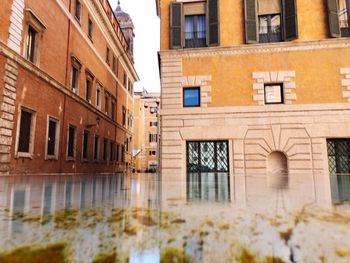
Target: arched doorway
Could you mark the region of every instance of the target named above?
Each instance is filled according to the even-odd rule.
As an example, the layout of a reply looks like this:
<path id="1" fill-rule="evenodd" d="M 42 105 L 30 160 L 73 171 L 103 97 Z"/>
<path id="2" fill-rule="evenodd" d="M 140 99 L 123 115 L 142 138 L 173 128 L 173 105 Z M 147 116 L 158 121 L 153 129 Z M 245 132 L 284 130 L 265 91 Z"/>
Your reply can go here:
<path id="1" fill-rule="evenodd" d="M 277 151 L 271 153 L 268 157 L 267 170 L 268 180 L 271 187 L 280 189 L 289 187 L 288 186 L 288 163 L 286 155 L 283 152 Z"/>

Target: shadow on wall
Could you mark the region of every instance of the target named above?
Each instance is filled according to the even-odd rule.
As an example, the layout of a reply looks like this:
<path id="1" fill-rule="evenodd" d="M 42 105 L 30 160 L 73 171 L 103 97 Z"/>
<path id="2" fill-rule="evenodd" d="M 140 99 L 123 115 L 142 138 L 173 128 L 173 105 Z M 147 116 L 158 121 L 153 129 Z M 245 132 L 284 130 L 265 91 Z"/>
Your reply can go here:
<path id="1" fill-rule="evenodd" d="M 271 153 L 268 157 L 268 161 L 267 168 L 269 186 L 273 188 L 277 188 L 279 189 L 284 188 L 288 188 L 288 164 L 286 155 L 283 152 L 277 151 Z"/>

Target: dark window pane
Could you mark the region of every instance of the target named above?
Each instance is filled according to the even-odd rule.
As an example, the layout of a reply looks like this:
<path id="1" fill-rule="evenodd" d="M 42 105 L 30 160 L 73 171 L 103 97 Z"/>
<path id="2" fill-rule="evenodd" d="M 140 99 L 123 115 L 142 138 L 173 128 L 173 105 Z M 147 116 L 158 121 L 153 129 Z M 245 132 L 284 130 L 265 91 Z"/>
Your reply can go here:
<path id="1" fill-rule="evenodd" d="M 116 161 L 119 162 L 120 161 L 119 158 L 120 157 L 119 152 L 119 146 L 117 143 L 116 148 Z"/>
<path id="2" fill-rule="evenodd" d="M 30 139 L 31 129 L 32 113 L 25 111 L 22 110 L 21 112 L 21 116 L 20 129 L 19 138 L 18 151 L 21 152 L 29 152 Z"/>
<path id="3" fill-rule="evenodd" d="M 184 88 L 183 95 L 183 106 L 187 107 L 200 106 L 200 95 L 199 88 Z"/>
<path id="4" fill-rule="evenodd" d="M 78 87 L 78 82 L 79 72 L 77 68 L 73 66 L 72 69 L 72 81 L 71 86 L 73 90 L 73 92 L 76 92 Z"/>
<path id="5" fill-rule="evenodd" d="M 91 83 L 90 79 L 87 79 L 86 82 L 86 100 L 90 102 L 91 100 Z"/>
<path id="6" fill-rule="evenodd" d="M 83 159 L 87 159 L 88 157 L 88 135 L 89 135 L 87 131 L 84 131 L 83 138 Z"/>
<path id="7" fill-rule="evenodd" d="M 68 157 L 74 157 L 74 153 L 75 137 L 75 127 L 71 126 L 69 127 L 68 136 Z"/>
<path id="8" fill-rule="evenodd" d="M 106 161 L 107 159 L 107 154 L 108 140 L 106 139 L 104 139 L 103 148 L 103 160 Z"/>
<path id="9" fill-rule="evenodd" d="M 27 59 L 33 63 L 34 63 L 35 55 L 35 44 L 37 33 L 33 28 L 34 27 L 28 26 L 28 32 L 27 45 L 26 49 L 27 47 L 26 53 L 27 51 Z"/>
<path id="10" fill-rule="evenodd" d="M 112 142 L 110 142 L 110 161 L 114 161 L 114 143 Z"/>
<path id="11" fill-rule="evenodd" d="M 97 136 L 95 136 L 94 143 L 94 160 L 98 160 L 99 144 L 99 137 Z"/>
<path id="12" fill-rule="evenodd" d="M 187 48 L 204 47 L 206 46 L 206 19 L 205 15 L 194 15 L 190 16 L 185 16 L 185 47 Z"/>
<path id="13" fill-rule="evenodd" d="M 47 154 L 50 155 L 55 155 L 56 136 L 56 132 L 57 122 L 52 120 L 49 120 L 49 128 L 48 135 L 47 150 Z"/>
<path id="14" fill-rule="evenodd" d="M 79 20 L 80 20 L 81 12 L 81 3 L 77 0 L 75 2 L 75 17 Z"/>

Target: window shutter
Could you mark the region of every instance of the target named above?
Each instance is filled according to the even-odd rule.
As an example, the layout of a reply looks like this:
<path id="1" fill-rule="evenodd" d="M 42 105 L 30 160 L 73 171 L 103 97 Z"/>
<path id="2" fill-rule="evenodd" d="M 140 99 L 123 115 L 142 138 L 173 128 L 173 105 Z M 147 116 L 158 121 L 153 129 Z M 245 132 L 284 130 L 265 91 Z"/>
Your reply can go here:
<path id="1" fill-rule="evenodd" d="M 182 41 L 183 13 L 183 8 L 182 3 L 171 3 L 170 6 L 170 47 L 171 49 L 182 48 Z"/>
<path id="2" fill-rule="evenodd" d="M 219 44 L 219 19 L 218 10 L 219 12 L 218 5 L 218 1 L 220 0 L 207 0 L 207 45 L 210 46 L 214 46 Z"/>
<path id="3" fill-rule="evenodd" d="M 244 1 L 245 7 L 245 31 L 246 43 L 257 43 L 258 41 L 257 27 L 256 4 L 256 0 L 246 0 Z"/>
<path id="4" fill-rule="evenodd" d="M 329 27 L 330 35 L 333 37 L 339 37 L 341 36 L 339 20 L 338 12 L 339 12 L 338 4 L 338 0 L 327 0 L 328 14 L 329 23 Z"/>
<path id="5" fill-rule="evenodd" d="M 286 41 L 294 40 L 298 37 L 297 18 L 296 8 L 296 4 L 295 0 L 283 0 L 282 3 L 283 11 L 284 39 Z"/>

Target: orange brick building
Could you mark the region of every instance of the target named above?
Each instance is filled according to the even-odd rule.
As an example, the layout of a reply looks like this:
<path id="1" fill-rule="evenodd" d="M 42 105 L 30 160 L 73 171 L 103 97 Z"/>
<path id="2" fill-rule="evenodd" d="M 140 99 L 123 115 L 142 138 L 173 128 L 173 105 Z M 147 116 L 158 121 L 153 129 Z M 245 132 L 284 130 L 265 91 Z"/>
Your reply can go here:
<path id="1" fill-rule="evenodd" d="M 87 173 L 124 171 L 131 160 L 132 123 L 133 95 L 133 83 L 139 79 L 133 66 L 132 51 L 129 47 L 130 39 L 124 35 L 116 16 L 107 0 L 62 0 L 46 1 L 24 0 L 4 0 L 0 13 L 0 97 L 0 174 L 16 174 Z"/>

